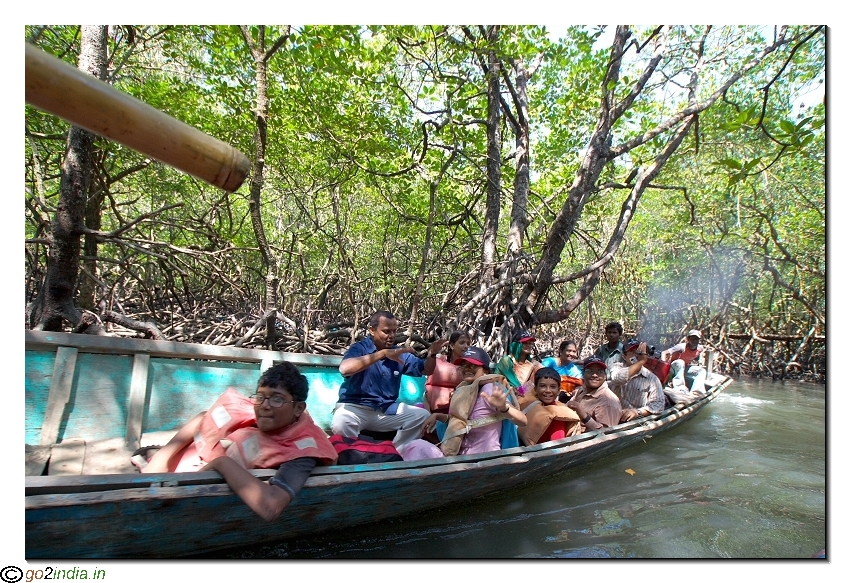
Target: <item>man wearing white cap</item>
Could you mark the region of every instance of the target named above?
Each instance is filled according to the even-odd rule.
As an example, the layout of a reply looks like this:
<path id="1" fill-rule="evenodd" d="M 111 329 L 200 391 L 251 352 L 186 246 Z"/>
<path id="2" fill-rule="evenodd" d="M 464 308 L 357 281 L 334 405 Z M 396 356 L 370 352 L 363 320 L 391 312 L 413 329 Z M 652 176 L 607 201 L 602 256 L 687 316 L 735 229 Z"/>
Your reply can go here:
<path id="1" fill-rule="evenodd" d="M 707 373 L 706 369 L 698 363 L 705 347 L 699 343 L 701 336 L 700 330 L 693 329 L 688 332 L 686 342 L 679 343 L 663 351 L 661 355 L 662 359 L 671 363 L 671 371 L 673 375 L 673 388 L 686 391 L 689 386 L 691 392 L 705 393 L 704 385 Z"/>

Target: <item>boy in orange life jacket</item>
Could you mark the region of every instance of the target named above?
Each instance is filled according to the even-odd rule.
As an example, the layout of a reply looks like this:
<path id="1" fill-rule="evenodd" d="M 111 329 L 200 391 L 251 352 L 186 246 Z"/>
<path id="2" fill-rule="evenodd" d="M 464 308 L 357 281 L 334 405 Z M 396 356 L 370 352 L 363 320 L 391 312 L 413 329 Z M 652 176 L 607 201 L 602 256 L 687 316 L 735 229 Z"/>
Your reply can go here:
<path id="1" fill-rule="evenodd" d="M 247 398 L 229 388 L 210 410 L 197 416 L 181 428 L 171 441 L 153 456 L 142 472 L 147 473 L 174 471 L 183 459 L 194 456 L 208 462 L 200 471 L 218 471 L 231 488 L 255 513 L 270 522 L 279 516 L 301 489 L 317 463 L 328 465 L 336 462 L 337 454 L 324 432 L 313 422 L 306 410 L 308 381 L 292 363 L 282 362 L 266 370 L 259 379 L 257 393 Z M 245 468 L 278 468 L 278 472 L 267 482 L 261 481 Z M 221 441 L 225 439 L 230 442 L 226 452 Z"/>
<path id="2" fill-rule="evenodd" d="M 707 374 L 707 370 L 698 363 L 705 347 L 699 343 L 701 336 L 700 330 L 693 329 L 688 332 L 686 342 L 677 344 L 663 351 L 661 356 L 664 361 L 671 362 L 672 381 L 673 387 L 685 391 L 689 387 L 692 392 L 705 393 L 704 385 Z"/>
<path id="3" fill-rule="evenodd" d="M 524 445 L 531 445 L 560 439 L 581 433 L 580 417 L 571 409 L 557 400 L 561 384 L 561 377 L 556 369 L 549 367 L 542 367 L 535 372 L 534 399 L 520 399 L 522 410 L 527 419 L 527 425 L 518 428 L 518 434 Z"/>

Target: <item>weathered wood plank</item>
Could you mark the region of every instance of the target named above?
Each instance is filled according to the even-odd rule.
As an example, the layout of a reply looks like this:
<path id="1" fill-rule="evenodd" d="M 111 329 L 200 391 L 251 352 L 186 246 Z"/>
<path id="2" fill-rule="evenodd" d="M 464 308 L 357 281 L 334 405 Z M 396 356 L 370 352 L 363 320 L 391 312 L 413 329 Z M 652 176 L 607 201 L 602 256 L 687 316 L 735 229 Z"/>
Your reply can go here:
<path id="1" fill-rule="evenodd" d="M 25 476 L 41 476 L 44 472 L 50 457 L 50 446 L 36 446 L 25 444 Z"/>
<path id="2" fill-rule="evenodd" d="M 75 376 L 72 402 L 58 438 L 63 440 L 70 437 L 82 437 L 88 440 L 125 437 L 133 360 L 133 355 L 113 355 L 90 353 L 77 353 L 77 372 Z"/>
<path id="3" fill-rule="evenodd" d="M 66 407 L 70 399 L 77 357 L 77 348 L 63 347 L 58 348 L 54 366 L 52 382 L 48 397 L 48 403 L 41 435 L 41 445 L 51 445 L 57 441 L 59 430 Z"/>
<path id="4" fill-rule="evenodd" d="M 270 357 L 266 357 L 261 361 L 260 368 L 260 374 L 261 374 L 273 366 L 273 359 Z"/>
<path id="5" fill-rule="evenodd" d="M 113 354 L 132 354 L 141 353 L 159 357 L 219 360 L 262 363 L 264 359 L 271 358 L 273 362 L 287 361 L 299 365 L 307 365 L 337 368 L 342 358 L 337 356 L 317 355 L 232 347 L 142 339 L 121 338 L 57 332 L 49 332 L 25 330 L 25 342 L 27 349 L 46 349 L 61 346 L 75 347 L 81 352 L 87 352 Z"/>
<path id="6" fill-rule="evenodd" d="M 51 449 L 51 456 L 48 468 L 48 476 L 55 476 L 82 475 L 85 457 L 86 443 L 84 439 L 74 438 L 76 439 L 68 439 L 59 444 L 54 444 Z"/>
<path id="7" fill-rule="evenodd" d="M 129 449 L 134 450 L 138 448 L 141 439 L 145 400 L 147 396 L 148 378 L 150 355 L 136 353 L 134 357 L 130 388 L 130 394 L 127 418 L 127 425 L 125 438 Z"/>
<path id="8" fill-rule="evenodd" d="M 91 475 L 129 474 L 138 472 L 130 460 L 132 451 L 122 437 L 105 440 L 87 440 L 82 475 Z"/>
<path id="9" fill-rule="evenodd" d="M 24 392 L 25 398 L 25 443 L 32 445 L 40 445 L 41 432 L 47 407 L 47 403 L 55 364 L 56 351 L 54 347 L 53 351 L 37 351 L 25 350 Z"/>

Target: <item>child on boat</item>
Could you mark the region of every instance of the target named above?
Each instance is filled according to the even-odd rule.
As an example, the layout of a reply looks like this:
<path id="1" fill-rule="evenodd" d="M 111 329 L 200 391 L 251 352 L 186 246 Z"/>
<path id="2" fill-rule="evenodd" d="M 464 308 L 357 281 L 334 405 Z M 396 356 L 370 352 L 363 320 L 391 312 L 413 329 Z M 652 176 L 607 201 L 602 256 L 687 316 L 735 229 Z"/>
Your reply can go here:
<path id="1" fill-rule="evenodd" d="M 553 367 L 543 367 L 536 372 L 535 379 L 534 391 L 520 400 L 522 411 L 527 419 L 527 425 L 518 429 L 519 436 L 525 446 L 559 439 L 581 433 L 581 426 L 580 419 L 577 413 L 567 406 L 561 403 L 557 399 L 560 390 L 561 376 Z"/>
<path id="2" fill-rule="evenodd" d="M 207 412 L 198 415 L 180 429 L 174 437 L 152 457 L 141 472 L 147 473 L 185 471 L 218 471 L 231 488 L 256 514 L 269 521 L 276 519 L 302 488 L 316 464 L 331 465 L 337 460 L 337 453 L 324 432 L 315 424 L 305 409 L 309 382 L 292 363 L 282 362 L 266 370 L 260 377 L 255 394 L 245 397 L 231 388 L 226 391 Z M 277 473 L 267 482 L 261 481 L 247 470 L 260 468 L 278 468 Z"/>

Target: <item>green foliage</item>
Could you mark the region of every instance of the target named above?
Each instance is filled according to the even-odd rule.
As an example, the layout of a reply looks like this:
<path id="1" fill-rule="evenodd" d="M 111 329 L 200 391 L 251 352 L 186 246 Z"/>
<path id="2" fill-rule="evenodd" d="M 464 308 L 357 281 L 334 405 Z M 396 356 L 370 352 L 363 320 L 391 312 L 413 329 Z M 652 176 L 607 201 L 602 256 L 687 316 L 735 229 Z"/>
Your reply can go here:
<path id="1" fill-rule="evenodd" d="M 320 320 L 330 322 L 384 306 L 408 314 L 430 219 L 434 226 L 419 313 L 429 314 L 463 305 L 478 285 L 465 279 L 480 263 L 486 181 L 486 49 L 496 50 L 511 80 L 513 62 L 540 63 L 528 84 L 531 178 L 524 261 L 533 264 L 577 174 L 600 111 L 603 89 L 620 101 L 632 90 L 653 51 L 651 42 L 624 62 L 620 77 L 603 87 L 610 47 L 597 43 L 607 35 L 605 28 L 571 27 L 555 42 L 541 26 L 503 26 L 496 46 L 490 48 L 477 26 L 298 26 L 267 64 L 269 105 L 265 187 L 262 193 L 264 227 L 280 267 L 283 308 L 292 315 L 321 308 Z M 725 93 L 723 99 L 699 116 L 699 134 L 692 133 L 642 198 L 628 234 L 593 297 L 594 317 L 640 322 L 655 308 L 668 328 L 694 319 L 689 306 L 698 305 L 712 315 L 730 309 L 730 302 L 749 307 L 764 322 L 780 311 L 800 327 L 811 315 L 790 290 L 798 290 L 817 311 L 824 306 L 824 157 L 825 109 L 822 103 L 800 107 L 798 96 L 824 79 L 825 41 L 818 32 L 809 41 L 778 51 Z M 256 310 L 263 292 L 261 264 L 249 220 L 248 185 L 229 195 L 155 162 L 110 183 L 125 170 L 144 164 L 140 154 L 98 139 L 102 160 L 98 174 L 109 186 L 100 206 L 104 233 L 173 203 L 182 205 L 152 216 L 99 246 L 105 294 L 132 296 L 138 289 L 150 290 L 153 318 L 164 318 L 166 298 L 156 290 L 180 288 L 187 297 L 214 297 L 223 312 Z M 253 58 L 236 26 L 115 27 L 109 43 L 114 86 L 250 154 L 254 151 L 256 85 Z M 750 61 L 769 32 L 757 27 L 675 27 L 661 69 L 613 129 L 614 144 L 645 134 L 687 102 L 688 75 L 697 66 L 699 41 L 707 39 L 696 100 L 711 94 L 728 72 Z M 661 135 L 608 163 L 596 191 L 590 195 L 554 275 L 572 274 L 597 260 L 615 226 L 627 189 L 614 187 L 663 148 L 669 136 Z M 27 106 L 25 149 L 27 238 L 41 238 L 56 198 L 67 124 Z M 79 41 L 79 26 L 26 27 L 25 34 L 46 50 L 75 64 Z M 512 126 L 503 117 L 500 252 L 504 254 L 516 160 Z M 575 291 L 578 282 L 554 287 L 549 302 L 555 306 Z M 44 245 L 35 245 L 28 274 L 45 266 Z M 634 30 L 636 46 L 651 40 L 652 28 Z M 267 46 L 285 32 L 283 27 L 266 26 Z M 339 281 L 318 306 L 320 291 L 336 277 Z M 512 97 L 503 82 L 503 97 L 515 116 Z M 39 207 L 38 178 L 43 186 L 44 206 Z M 783 288 L 766 266 L 775 267 Z M 438 193 L 431 209 L 431 187 Z"/>

